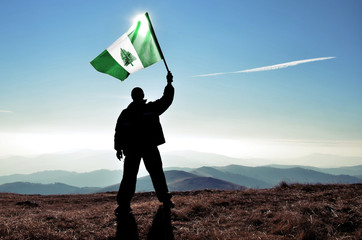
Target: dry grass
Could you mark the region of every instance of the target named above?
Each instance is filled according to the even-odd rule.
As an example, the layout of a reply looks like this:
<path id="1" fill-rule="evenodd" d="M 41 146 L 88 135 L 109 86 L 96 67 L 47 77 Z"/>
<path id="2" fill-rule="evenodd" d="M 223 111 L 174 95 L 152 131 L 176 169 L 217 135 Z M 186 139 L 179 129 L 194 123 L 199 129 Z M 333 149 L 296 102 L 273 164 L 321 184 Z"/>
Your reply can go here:
<path id="1" fill-rule="evenodd" d="M 137 226 L 139 239 L 270 239 L 362 239 L 361 213 L 362 199 L 362 185 L 290 185 L 283 183 L 274 189 L 256 190 L 251 189 L 236 191 L 209 191 L 175 192 L 173 199 L 176 206 L 170 213 L 163 211 L 153 193 L 137 193 L 132 201 L 133 217 Z M 112 239 L 116 236 L 117 224 L 113 211 L 116 206 L 115 193 L 100 193 L 102 194 L 49 196 L 31 195 L 0 194 L 1 207 L 0 212 L 0 239 Z M 121 222 L 119 231 L 132 230 L 125 222 Z M 166 237 L 160 237 L 160 231 L 167 231 Z"/>

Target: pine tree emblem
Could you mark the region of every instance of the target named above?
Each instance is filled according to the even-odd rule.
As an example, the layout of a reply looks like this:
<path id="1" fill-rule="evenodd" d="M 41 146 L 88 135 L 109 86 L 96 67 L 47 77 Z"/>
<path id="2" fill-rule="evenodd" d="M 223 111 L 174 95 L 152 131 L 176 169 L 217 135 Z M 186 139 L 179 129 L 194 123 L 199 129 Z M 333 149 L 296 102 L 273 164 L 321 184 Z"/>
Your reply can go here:
<path id="1" fill-rule="evenodd" d="M 137 59 L 129 52 L 121 48 L 121 50 L 120 48 L 121 52 L 120 54 L 125 66 L 131 65 L 132 66 L 133 66 L 132 62 Z"/>

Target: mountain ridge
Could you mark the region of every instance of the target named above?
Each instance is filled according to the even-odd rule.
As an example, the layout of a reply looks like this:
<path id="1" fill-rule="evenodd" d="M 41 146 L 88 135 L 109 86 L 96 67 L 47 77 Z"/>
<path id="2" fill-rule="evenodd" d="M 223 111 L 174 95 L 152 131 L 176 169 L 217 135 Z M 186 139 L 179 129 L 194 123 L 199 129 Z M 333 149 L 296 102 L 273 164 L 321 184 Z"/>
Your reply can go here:
<path id="1" fill-rule="evenodd" d="M 339 184 L 362 183 L 362 179 L 347 175 L 336 175 L 328 174 L 309 169 L 305 169 L 301 167 L 285 168 L 265 167 L 250 167 L 238 165 L 230 165 L 222 167 L 203 167 L 194 169 L 189 172 L 177 170 L 164 171 L 170 191 L 183 191 L 207 189 L 217 189 L 228 190 L 248 188 L 273 188 L 281 182 L 292 183 L 313 184 L 317 183 L 328 184 Z M 100 170 L 87 173 L 79 173 L 79 176 L 85 176 L 84 180 L 90 179 L 93 181 L 100 181 L 104 177 L 109 176 L 111 172 L 118 178 L 112 181 L 106 186 L 92 186 L 82 187 L 55 181 L 46 184 L 25 182 L 21 184 L 17 181 L 0 185 L 0 192 L 8 192 L 28 194 L 56 194 L 79 193 L 90 193 L 97 192 L 118 191 L 121 174 L 119 171 L 107 170 Z M 153 187 L 152 182 L 149 176 L 138 178 L 136 189 L 137 192 L 153 191 Z M 77 175 L 76 172 L 56 172 L 65 175 L 70 174 Z M 39 174 L 47 176 L 55 172 L 51 171 L 49 172 L 42 172 Z M 77 179 L 73 177 L 65 180 Z M 61 189 L 55 192 L 55 188 Z M 48 191 L 43 189 L 50 189 Z"/>
<path id="2" fill-rule="evenodd" d="M 120 181 L 122 177 L 122 171 L 118 170 L 111 170 L 101 169 L 93 171 L 84 173 L 80 173 L 72 171 L 56 170 L 42 171 L 30 174 L 17 174 L 5 176 L 0 176 L 0 184 L 15 182 L 25 182 L 45 184 L 50 184 L 58 182 L 77 187 L 105 187 Z"/>
<path id="3" fill-rule="evenodd" d="M 86 187 L 80 188 L 61 183 L 43 184 L 32 183 L 24 182 L 16 182 L 10 183 L 0 185 L 0 192 L 12 193 L 23 194 L 33 194 L 48 195 L 71 194 L 86 194 L 93 193 L 99 188 Z"/>

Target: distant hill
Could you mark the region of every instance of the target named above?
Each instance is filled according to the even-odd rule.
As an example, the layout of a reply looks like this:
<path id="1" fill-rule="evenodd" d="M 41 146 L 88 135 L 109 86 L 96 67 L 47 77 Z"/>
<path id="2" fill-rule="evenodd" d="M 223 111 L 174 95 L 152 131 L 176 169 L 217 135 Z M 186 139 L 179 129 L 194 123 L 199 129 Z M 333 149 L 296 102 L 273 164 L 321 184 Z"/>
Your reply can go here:
<path id="1" fill-rule="evenodd" d="M 25 182 L 45 184 L 49 184 L 59 182 L 73 186 L 80 187 L 105 187 L 116 183 L 121 181 L 122 176 L 122 171 L 116 170 L 98 170 L 90 172 L 84 173 L 71 172 L 67 171 L 55 170 L 53 171 L 43 171 L 30 174 L 17 174 L 6 176 L 0 176 L 0 184 L 15 182 Z"/>
<path id="2" fill-rule="evenodd" d="M 288 169 L 297 167 L 301 168 L 308 169 L 324 173 L 335 175 L 348 175 L 358 177 L 362 172 L 362 165 L 351 166 L 347 167 L 343 167 L 325 168 L 320 168 L 308 166 L 294 165 L 286 165 L 270 164 L 272 165 L 268 165 L 268 166 L 276 168 Z"/>
<path id="3" fill-rule="evenodd" d="M 326 184 L 339 183 L 361 183 L 362 181 L 361 179 L 356 177 L 345 175 L 335 175 L 323 173 L 312 170 L 299 167 L 294 168 L 284 169 L 269 167 L 248 167 L 236 165 L 230 165 L 225 167 L 215 167 L 215 169 L 219 170 L 226 173 L 237 174 L 247 177 L 254 178 L 264 182 L 268 183 L 271 187 L 276 185 L 283 181 L 290 183 L 322 183 Z"/>
<path id="4" fill-rule="evenodd" d="M 240 174 L 232 173 L 225 171 L 221 171 L 211 167 L 203 167 L 193 170 L 192 173 L 193 173 L 200 176 L 211 177 L 219 179 L 248 187 L 249 188 L 268 188 L 273 186 L 269 183 L 256 178 L 247 176 Z"/>
<path id="5" fill-rule="evenodd" d="M 169 188 L 176 182 L 182 181 L 186 179 L 194 178 L 199 176 L 188 172 L 175 170 L 171 170 L 169 171 L 165 171 L 165 175 Z M 137 186 L 136 190 L 141 192 L 146 191 L 151 191 L 154 189 L 152 183 L 150 176 L 144 176 L 146 177 L 142 177 L 137 180 Z"/>
<path id="6" fill-rule="evenodd" d="M 228 190 L 242 189 L 246 188 L 237 184 L 211 177 L 204 177 L 194 174 L 182 171 L 178 171 L 174 170 L 175 171 L 166 171 L 165 174 L 168 184 L 170 191 L 183 191 L 198 190 L 207 189 Z"/>
<path id="7" fill-rule="evenodd" d="M 171 185 L 171 184 L 175 182 L 180 181 L 191 178 L 195 177 L 199 177 L 199 176 L 192 174 L 188 172 L 176 170 L 172 170 L 168 171 L 164 171 L 167 182 L 169 189 Z M 138 179 L 137 182 L 136 191 L 141 192 L 147 191 L 151 191 L 154 189 L 152 183 L 150 176 L 146 176 Z"/>
<path id="8" fill-rule="evenodd" d="M 1 185 L 0 186 L 0 192 L 14 193 L 23 194 L 40 194 L 44 195 L 65 194 L 81 194 L 92 193 L 96 192 L 98 188 L 80 188 L 72 186 L 67 185 L 62 183 L 46 184 L 40 184 L 21 182 L 16 182 L 14 183 L 9 183 Z"/>
<path id="9" fill-rule="evenodd" d="M 222 167 L 204 167 L 193 169 L 187 169 L 191 172 L 176 170 L 164 171 L 170 191 L 183 191 L 207 189 L 212 189 L 229 190 L 246 188 L 271 188 L 283 181 L 289 183 L 316 184 L 314 183 L 331 184 L 341 184 L 362 183 L 362 179 L 357 177 L 346 175 L 337 175 L 329 174 L 301 167 L 279 168 L 267 166 L 261 167 L 249 167 L 237 165 L 231 165 Z M 2 181 L 9 180 L 14 180 L 14 183 L 7 183 L 0 186 L 0 192 L 6 192 L 30 194 L 59 194 L 82 193 L 118 191 L 120 181 L 122 175 L 120 171 L 103 170 L 99 170 L 88 173 L 80 173 L 61 171 L 48 171 L 25 175 L 13 175 L 0 177 Z M 153 191 L 154 189 L 149 175 L 138 179 L 136 189 L 137 192 Z M 31 184 L 27 181 L 36 181 Z"/>
<path id="10" fill-rule="evenodd" d="M 190 178 L 174 182 L 170 184 L 169 185 L 169 190 L 172 191 L 182 191 L 201 190 L 205 189 L 224 190 L 230 190 L 245 189 L 245 187 L 233 183 L 210 177 L 192 177 L 194 178 Z"/>
<path id="11" fill-rule="evenodd" d="M 211 177 L 204 177 L 194 174 L 183 171 L 172 170 L 170 171 L 165 171 L 165 175 L 168 185 L 170 191 L 185 191 L 207 189 L 232 190 L 238 189 L 242 189 L 246 187 L 244 187 L 237 184 L 218 179 Z M 151 179 L 148 175 L 144 177 L 140 178 L 137 181 L 136 191 L 139 192 L 152 191 L 154 190 Z M 115 184 L 112 188 L 107 188 L 108 191 L 112 190 L 115 191 L 119 189 L 119 184 Z"/>
<path id="12" fill-rule="evenodd" d="M 171 170 L 169 171 L 165 171 L 165 176 L 166 178 L 168 183 L 172 183 L 181 181 L 187 179 L 198 177 L 199 177 L 199 175 L 188 172 L 183 171 Z"/>

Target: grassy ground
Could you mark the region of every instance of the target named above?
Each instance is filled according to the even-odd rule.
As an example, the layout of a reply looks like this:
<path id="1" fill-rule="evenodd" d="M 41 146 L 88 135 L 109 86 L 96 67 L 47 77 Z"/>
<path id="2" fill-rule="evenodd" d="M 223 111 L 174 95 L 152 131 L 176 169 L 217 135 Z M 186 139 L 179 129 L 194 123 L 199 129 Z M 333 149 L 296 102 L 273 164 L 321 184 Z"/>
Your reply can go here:
<path id="1" fill-rule="evenodd" d="M 362 185 L 294 185 L 282 184 L 274 189 L 256 190 L 251 189 L 236 191 L 214 191 L 210 190 L 186 192 L 175 192 L 173 197 L 176 207 L 170 211 L 163 209 L 157 200 L 154 193 L 137 193 L 132 202 L 132 214 L 118 219 L 118 227 L 113 211 L 116 207 L 115 192 L 84 195 L 56 195 L 50 196 L 32 195 L 0 194 L 0 239 L 115 239 L 117 232 L 120 239 L 294 239 L 362 239 L 362 227 L 361 223 L 362 205 Z"/>

